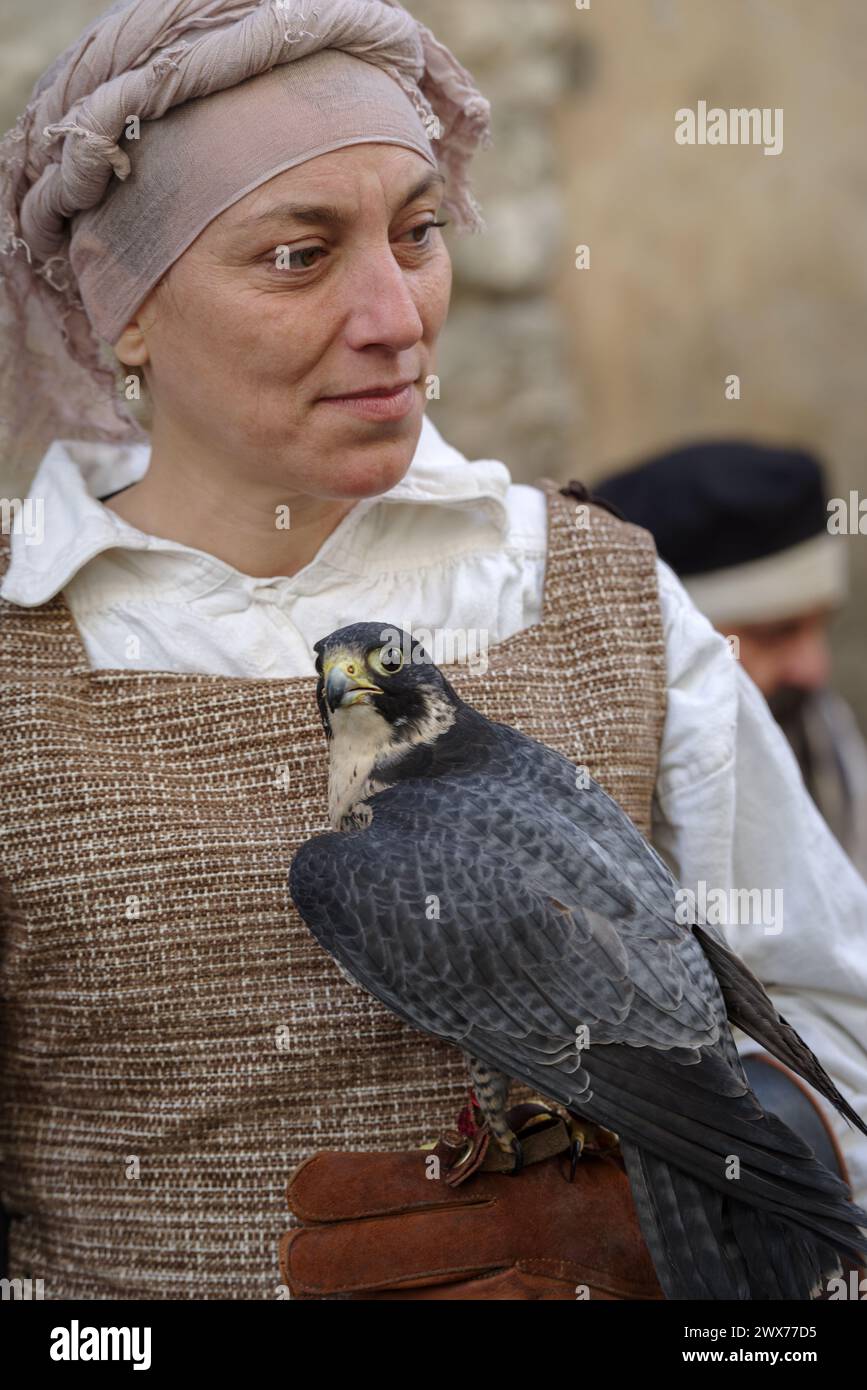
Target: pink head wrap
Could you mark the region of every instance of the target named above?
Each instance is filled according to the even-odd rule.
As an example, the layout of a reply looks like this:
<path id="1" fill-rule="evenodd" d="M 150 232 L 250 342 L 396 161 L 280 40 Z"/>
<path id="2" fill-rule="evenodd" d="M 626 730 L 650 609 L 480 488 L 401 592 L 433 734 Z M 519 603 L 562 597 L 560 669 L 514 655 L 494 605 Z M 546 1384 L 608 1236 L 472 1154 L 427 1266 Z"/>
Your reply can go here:
<path id="1" fill-rule="evenodd" d="M 118 441 L 143 437 L 141 428 L 125 406 L 99 340 L 112 343 L 166 270 L 221 211 L 279 172 L 330 150 L 361 142 L 388 142 L 414 149 L 447 177 L 443 205 L 459 231 L 484 230 L 482 215 L 468 185 L 467 166 L 478 145 L 490 145 L 490 107 L 454 56 L 395 0 L 156 0 L 118 0 L 42 75 L 22 116 L 0 144 L 0 444 L 3 458 L 29 464 L 56 437 Z"/>

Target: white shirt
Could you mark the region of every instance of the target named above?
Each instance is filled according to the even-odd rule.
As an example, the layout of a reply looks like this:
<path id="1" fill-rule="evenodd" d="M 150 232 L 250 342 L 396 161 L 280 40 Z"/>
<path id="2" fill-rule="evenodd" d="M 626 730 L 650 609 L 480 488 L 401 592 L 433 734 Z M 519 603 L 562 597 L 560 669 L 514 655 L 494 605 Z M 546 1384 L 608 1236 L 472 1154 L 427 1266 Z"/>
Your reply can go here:
<path id="1" fill-rule="evenodd" d="M 425 416 L 416 452 L 405 478 L 385 494 L 358 502 L 303 569 L 291 577 L 255 578 L 205 552 L 136 530 L 96 499 L 142 478 L 149 464 L 149 447 L 55 441 L 29 489 L 32 509 L 12 535 L 11 560 L 0 595 L 23 606 L 40 605 L 62 589 L 94 668 L 153 669 L 253 677 L 314 675 L 313 642 L 348 622 L 372 620 L 434 630 L 432 657 L 439 661 L 437 630 L 486 631 L 491 646 L 540 620 L 547 544 L 546 501 L 541 489 L 512 484 L 507 467 L 497 460 L 467 461 Z M 682 885 L 696 892 L 699 909 L 738 889 L 766 891 L 763 925 L 717 917 L 731 945 L 765 984 L 778 1008 L 814 1051 L 857 1113 L 867 1116 L 867 887 L 831 834 L 803 786 L 796 760 L 757 689 L 666 564 L 657 562 L 666 650 L 668 701 L 654 802 L 652 839 Z M 816 1096 L 831 1121 L 849 1168 L 855 1200 L 867 1206 L 867 1140 Z M 25 529 L 36 533 L 42 500 L 42 542 L 28 544 Z M 742 1053 L 760 1049 L 736 1034 Z"/>

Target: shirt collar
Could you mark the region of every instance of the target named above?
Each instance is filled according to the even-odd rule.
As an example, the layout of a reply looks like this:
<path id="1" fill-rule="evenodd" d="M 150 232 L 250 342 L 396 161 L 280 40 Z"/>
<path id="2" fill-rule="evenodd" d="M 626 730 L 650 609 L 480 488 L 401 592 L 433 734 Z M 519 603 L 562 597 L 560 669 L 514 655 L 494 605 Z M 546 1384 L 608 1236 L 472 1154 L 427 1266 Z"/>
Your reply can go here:
<path id="1" fill-rule="evenodd" d="M 43 604 L 66 586 L 88 561 L 112 547 L 136 551 L 172 552 L 178 570 L 192 567 L 197 579 L 207 582 L 243 581 L 246 586 L 266 585 L 271 581 L 243 575 L 218 558 L 175 541 L 145 534 L 121 519 L 97 499 L 142 479 L 149 465 L 150 449 L 147 444 L 122 445 L 57 439 L 49 448 L 38 468 L 24 505 L 15 513 L 10 542 L 10 561 L 0 589 L 3 599 L 27 607 Z M 322 564 L 351 573 L 384 572 L 383 559 L 395 570 L 413 559 L 418 563 L 418 538 L 402 527 L 403 546 L 372 549 L 359 532 L 360 520 L 381 505 L 400 503 L 478 514 L 479 509 L 502 537 L 508 525 L 506 496 L 510 483 L 509 471 L 501 461 L 486 459 L 470 461 L 444 439 L 425 413 L 415 454 L 405 477 L 384 495 L 359 501 L 320 548 L 313 560 L 291 579 L 303 588 Z"/>

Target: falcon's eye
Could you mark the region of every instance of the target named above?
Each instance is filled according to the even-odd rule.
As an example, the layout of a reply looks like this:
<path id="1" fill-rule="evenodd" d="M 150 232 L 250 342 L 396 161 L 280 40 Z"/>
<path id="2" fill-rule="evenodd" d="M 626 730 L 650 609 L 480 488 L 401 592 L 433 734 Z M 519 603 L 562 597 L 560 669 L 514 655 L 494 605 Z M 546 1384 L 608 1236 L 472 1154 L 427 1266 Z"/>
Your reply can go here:
<path id="1" fill-rule="evenodd" d="M 399 647 L 393 644 L 388 644 L 379 649 L 373 649 L 368 655 L 368 662 L 375 670 L 382 674 L 393 674 L 400 670 L 403 664 L 403 655 Z"/>

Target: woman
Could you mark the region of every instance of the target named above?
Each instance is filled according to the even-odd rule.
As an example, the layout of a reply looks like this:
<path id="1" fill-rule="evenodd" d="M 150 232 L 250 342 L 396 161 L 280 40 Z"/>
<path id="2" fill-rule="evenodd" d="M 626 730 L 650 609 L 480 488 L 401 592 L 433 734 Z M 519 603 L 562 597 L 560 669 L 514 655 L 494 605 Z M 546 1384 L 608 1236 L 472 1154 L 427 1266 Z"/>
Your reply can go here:
<path id="1" fill-rule="evenodd" d="M 43 1277 L 47 1297 L 272 1298 L 286 1174 L 315 1149 L 410 1148 L 435 1135 L 466 1097 L 460 1055 L 410 1031 L 344 977 L 314 943 L 287 900 L 286 869 L 298 844 L 327 824 L 324 747 L 315 705 L 312 642 L 343 624 L 372 619 L 431 628 L 436 661 L 459 639 L 485 659 L 448 672 L 459 692 L 489 715 L 521 727 L 589 769 L 665 853 L 683 882 L 784 888 L 787 915 L 782 938 L 747 924 L 732 936 L 857 1108 L 867 1098 L 867 1059 L 857 1043 L 867 1000 L 864 887 L 806 798 L 792 759 L 761 700 L 641 532 L 594 506 L 575 506 L 552 483 L 516 488 L 498 461 L 466 462 L 424 414 L 451 287 L 442 211 L 462 230 L 483 228 L 466 180 L 470 154 L 488 136 L 487 105 L 457 61 L 401 7 L 372 0 L 319 0 L 316 9 L 228 0 L 144 0 L 116 5 L 49 69 L 4 149 L 6 422 L 15 450 L 53 439 L 30 490 L 45 532 L 4 535 L 1 629 L 6 756 L 0 794 L 4 831 L 4 1205 L 11 1214 L 9 1275 Z M 108 344 L 128 379 L 144 378 L 153 417 L 149 441 L 109 389 Z M 867 1172 L 855 1135 L 836 1121 L 858 1200 Z"/>

